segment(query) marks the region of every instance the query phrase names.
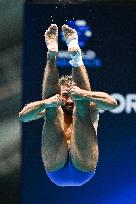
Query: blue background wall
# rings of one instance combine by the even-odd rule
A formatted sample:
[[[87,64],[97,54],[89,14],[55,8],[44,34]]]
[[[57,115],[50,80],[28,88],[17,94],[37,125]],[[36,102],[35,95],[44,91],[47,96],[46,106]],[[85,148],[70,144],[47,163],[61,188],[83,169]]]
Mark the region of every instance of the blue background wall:
[[[24,39],[23,80],[23,88],[22,107],[27,103],[41,99],[41,87],[43,74],[46,61],[46,47],[44,41],[44,32],[52,22],[50,16],[53,16],[54,22],[60,27],[65,23],[65,19],[86,19],[88,23],[91,27],[93,32],[93,36],[86,46],[86,49],[91,49],[95,51],[97,55],[102,61],[102,66],[99,68],[87,68],[90,77],[92,81],[94,90],[103,91],[110,93],[120,93],[124,98],[124,102],[127,94],[135,93],[136,85],[136,59],[135,55],[136,49],[135,35],[136,31],[136,4],[108,4],[94,4],[87,6],[80,5],[78,6],[58,6],[57,10],[54,6],[25,4],[24,17]],[[85,203],[88,204],[123,204],[136,203],[136,114],[136,102],[134,99],[135,107],[128,115],[124,109],[121,113],[115,114],[107,111],[101,114],[98,132],[98,136],[100,156],[95,177],[88,183],[81,187],[58,187],[49,180],[45,173],[41,158],[41,136],[43,119],[27,123],[22,124],[22,177],[21,181],[22,201],[23,204],[41,204],[45,203],[50,204],[59,203],[72,204],[76,203],[81,204]],[[59,68],[60,74],[65,73],[70,73],[70,69]],[[66,49],[65,44],[60,44],[60,49]]]

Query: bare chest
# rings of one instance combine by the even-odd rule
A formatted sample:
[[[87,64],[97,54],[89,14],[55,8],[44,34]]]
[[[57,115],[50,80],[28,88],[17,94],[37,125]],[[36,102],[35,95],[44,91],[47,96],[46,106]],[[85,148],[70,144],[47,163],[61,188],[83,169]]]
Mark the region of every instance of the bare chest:
[[[64,127],[64,133],[67,140],[68,141],[70,141],[71,136],[72,132],[72,123],[70,124],[66,124],[65,122]]]
[[[72,134],[73,125],[72,124],[72,120],[65,120],[64,123],[64,133],[67,140],[67,142],[69,142]],[[91,121],[97,133],[97,131],[99,116],[98,111],[93,111],[95,110],[91,111],[90,116],[92,116],[88,119],[90,120],[91,118]]]

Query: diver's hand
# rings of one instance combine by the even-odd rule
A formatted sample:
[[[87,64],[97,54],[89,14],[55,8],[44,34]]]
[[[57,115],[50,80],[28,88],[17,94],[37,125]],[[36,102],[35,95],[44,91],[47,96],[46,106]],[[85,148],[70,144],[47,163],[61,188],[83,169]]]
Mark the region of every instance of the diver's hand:
[[[80,89],[80,88],[76,86],[72,86],[70,90],[69,91],[69,96],[74,100],[80,100],[84,99],[84,91],[86,90]]]
[[[62,100],[60,95],[58,94],[55,95],[47,99],[45,99],[45,108],[50,107],[57,107],[61,105],[62,104]]]

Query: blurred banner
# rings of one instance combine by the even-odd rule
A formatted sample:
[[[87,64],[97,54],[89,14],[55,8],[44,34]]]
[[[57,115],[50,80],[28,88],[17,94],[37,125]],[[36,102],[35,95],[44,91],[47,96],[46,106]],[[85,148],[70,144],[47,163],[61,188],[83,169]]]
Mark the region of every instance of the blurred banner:
[[[135,55],[136,47],[135,35],[136,31],[136,4],[112,3],[107,3],[84,5],[50,5],[26,3],[24,9],[24,41],[23,88],[22,107],[27,103],[41,99],[42,82],[44,70],[46,63],[46,55],[47,49],[44,40],[44,33],[50,24],[54,23],[58,25],[59,29],[59,54],[57,63],[60,75],[71,74],[71,68],[68,63],[69,57],[65,43],[61,31],[61,25],[67,24],[76,29],[79,35],[79,43],[82,49],[83,58],[90,78],[92,82],[93,90],[104,91],[114,96],[118,101],[119,105],[116,110],[101,112],[98,133],[99,148],[100,154],[96,174],[92,180],[82,187],[59,187],[52,183],[46,175],[41,158],[41,138],[43,119],[22,124],[22,136],[23,134],[22,153],[22,204],[41,204],[45,203],[50,204],[72,204],[76,203],[81,204],[99,204],[121,204],[136,203],[136,138],[136,85],[135,81],[136,75],[136,59]]]

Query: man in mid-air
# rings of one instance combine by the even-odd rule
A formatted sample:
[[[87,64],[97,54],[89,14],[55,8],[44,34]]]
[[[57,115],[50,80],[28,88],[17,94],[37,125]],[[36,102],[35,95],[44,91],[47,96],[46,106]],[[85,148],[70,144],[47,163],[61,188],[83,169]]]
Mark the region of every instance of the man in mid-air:
[[[27,122],[44,117],[45,120],[42,133],[42,157],[46,172],[49,178],[58,186],[81,186],[90,180],[94,175],[98,160],[98,152],[97,131],[99,116],[98,109],[107,110],[115,109],[117,106],[117,101],[105,92],[96,92],[92,91],[88,76],[82,59],[81,50],[78,44],[78,36],[76,30],[73,29],[66,25],[61,26],[66,41],[71,59],[69,63],[72,65],[72,76],[64,76],[59,79],[56,63],[58,52],[58,25],[52,24],[45,33],[45,41],[48,49],[47,58],[47,63],[44,75],[42,91],[42,100],[40,101],[33,102],[25,106],[19,114],[20,120]]]

